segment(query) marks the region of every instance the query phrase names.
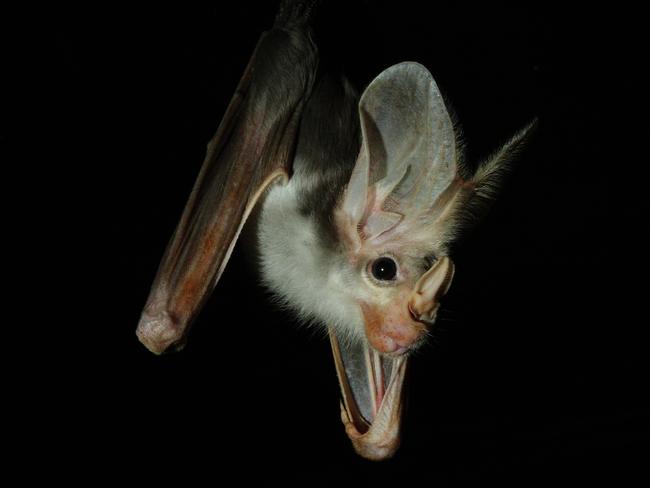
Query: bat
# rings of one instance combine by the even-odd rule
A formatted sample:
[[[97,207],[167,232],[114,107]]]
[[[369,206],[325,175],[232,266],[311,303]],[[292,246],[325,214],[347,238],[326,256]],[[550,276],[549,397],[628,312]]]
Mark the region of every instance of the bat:
[[[182,345],[188,329],[219,280],[246,221],[256,207],[261,206],[257,235],[263,283],[301,319],[322,325],[328,331],[341,392],[341,419],[356,451],[365,458],[379,460],[391,457],[399,447],[404,383],[410,353],[425,341],[455,272],[449,248],[469,222],[476,220],[498,189],[500,181],[533,125],[525,128],[473,171],[463,164],[454,125],[434,79],[425,67],[415,62],[400,63],[382,71],[359,96],[347,79],[319,68],[318,51],[311,34],[314,1],[282,1],[273,28],[262,35],[216,133],[208,146],[207,154],[180,221],[164,255],[137,328],[138,339],[155,354]]]

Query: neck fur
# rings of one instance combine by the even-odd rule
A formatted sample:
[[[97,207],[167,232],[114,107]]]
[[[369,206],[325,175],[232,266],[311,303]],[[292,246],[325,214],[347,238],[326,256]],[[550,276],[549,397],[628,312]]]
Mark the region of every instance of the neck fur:
[[[341,338],[356,339],[363,337],[363,324],[359,308],[351,293],[354,279],[346,273],[341,256],[334,247],[323,242],[325,232],[319,232],[317,220],[300,212],[298,185],[293,178],[286,186],[274,186],[266,196],[262,212],[258,234],[263,284],[271,290],[282,305],[292,309],[300,321],[325,326],[335,327]]]

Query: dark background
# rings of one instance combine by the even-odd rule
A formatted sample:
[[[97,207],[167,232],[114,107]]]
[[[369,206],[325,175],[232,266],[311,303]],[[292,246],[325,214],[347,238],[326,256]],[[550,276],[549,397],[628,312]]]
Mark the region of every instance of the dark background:
[[[408,59],[428,66],[462,124],[469,162],[478,162],[536,116],[540,126],[488,217],[453,250],[458,272],[430,344],[413,357],[402,447],[393,460],[377,464],[356,457],[339,421],[338,389],[328,344],[320,330],[296,327],[291,316],[271,305],[265,291],[258,287],[254,260],[238,248],[214,294],[193,327],[184,351],[156,358],[137,342],[134,332],[162,253],[173,231],[203,159],[206,143],[215,131],[260,33],[271,26],[277,2],[239,2],[202,8],[160,5],[150,9],[98,7],[57,10],[51,36],[41,46],[51,62],[33,79],[44,102],[38,123],[49,153],[42,184],[57,187],[49,201],[61,218],[51,222],[58,279],[49,281],[55,292],[62,291],[55,337],[47,355],[40,356],[27,345],[21,345],[24,363],[42,360],[36,397],[39,426],[23,447],[28,458],[48,459],[54,472],[73,477],[89,469],[96,476],[185,476],[203,474],[213,483],[228,474],[332,481],[422,478],[437,486],[494,482],[520,485],[611,480],[624,487],[647,480],[648,432],[646,317],[640,316],[647,287],[632,280],[644,276],[643,246],[636,230],[644,227],[644,161],[625,155],[635,124],[628,114],[637,110],[632,69],[638,62],[631,37],[633,12],[491,5],[369,1],[327,3],[318,22],[318,40],[325,57],[336,59],[361,88],[384,68]]]

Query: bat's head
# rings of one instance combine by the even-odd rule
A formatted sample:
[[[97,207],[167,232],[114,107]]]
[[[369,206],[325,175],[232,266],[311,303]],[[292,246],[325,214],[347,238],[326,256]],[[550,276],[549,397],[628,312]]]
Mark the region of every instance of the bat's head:
[[[264,262],[266,281],[303,316],[328,325],[343,397],[342,419],[358,453],[372,459],[383,459],[393,454],[399,442],[400,398],[408,353],[422,343],[436,318],[442,296],[449,290],[455,268],[447,252],[462,226],[491,195],[509,157],[527,131],[522,132],[472,174],[460,166],[457,142],[452,121],[435,81],[424,67],[416,63],[403,63],[385,70],[367,87],[359,102],[361,149],[348,181],[335,204],[331,218],[333,241],[325,246],[307,216],[290,214],[282,200],[291,201],[292,188],[269,193],[261,239],[268,252]]]
[[[362,138],[361,149],[348,184],[334,212],[334,221],[342,257],[340,263],[363,318],[365,336],[369,344],[379,353],[394,355],[406,353],[421,344],[429,326],[434,322],[441,298],[449,289],[455,268],[448,254],[449,248],[463,226],[474,218],[495,191],[506,165],[529,128],[518,134],[496,154],[472,173],[461,165],[459,147],[451,118],[438,88],[430,73],[421,64],[406,62],[383,71],[367,88],[358,103]]]
[[[449,290],[455,267],[447,254],[449,244],[455,236],[465,205],[475,191],[475,182],[463,180],[459,173],[456,140],[452,122],[436,84],[427,70],[417,63],[402,63],[386,70],[371,83],[362,96],[359,105],[362,139],[361,150],[349,182],[335,211],[334,219],[341,257],[340,266],[347,269],[344,274],[361,312],[366,340],[377,352],[394,356],[405,353],[421,344],[429,326],[434,322],[441,298]]]
[[[465,223],[474,219],[497,189],[501,174],[527,132],[525,128],[473,173],[462,167],[453,123],[437,86],[429,72],[421,64],[403,63],[385,70],[368,87],[361,97],[359,111],[362,138],[361,149],[350,179],[334,212],[334,219],[340,256],[339,268],[360,313],[367,347],[350,345],[350,341],[338,341],[340,327],[331,329],[332,344],[343,395],[342,417],[348,434],[359,453],[374,460],[388,457],[396,450],[399,440],[400,396],[405,373],[405,355],[421,344],[436,316],[442,296],[448,291],[454,274],[454,266],[448,255],[449,247]]]

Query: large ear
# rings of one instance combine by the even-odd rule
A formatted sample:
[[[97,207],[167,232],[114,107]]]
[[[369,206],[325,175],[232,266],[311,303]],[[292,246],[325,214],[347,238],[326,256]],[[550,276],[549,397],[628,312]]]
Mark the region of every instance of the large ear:
[[[361,97],[359,108],[362,132],[362,146],[342,203],[341,209],[345,217],[345,231],[358,248],[364,242],[380,243],[402,231],[420,225],[423,215],[429,220],[435,217],[434,207],[437,201],[446,199],[443,195],[457,177],[456,146],[452,122],[437,86],[430,73],[421,64],[406,62],[388,68],[372,81]]]

